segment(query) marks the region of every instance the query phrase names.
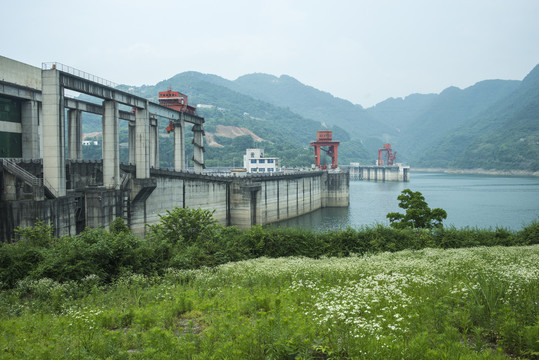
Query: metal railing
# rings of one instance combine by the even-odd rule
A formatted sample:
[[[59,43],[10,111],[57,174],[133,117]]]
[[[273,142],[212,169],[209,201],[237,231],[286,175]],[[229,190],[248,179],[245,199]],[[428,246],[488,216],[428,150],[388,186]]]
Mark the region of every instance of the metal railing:
[[[28,184],[32,186],[43,187],[43,179],[37,177],[25,170],[14,162],[8,159],[4,158],[2,160],[4,168],[9,172],[15,176],[20,178]]]
[[[42,65],[42,70],[51,70],[55,69],[78,77],[110,87],[116,88],[120,85],[105,79],[96,76],[74,68],[57,62],[43,62]]]

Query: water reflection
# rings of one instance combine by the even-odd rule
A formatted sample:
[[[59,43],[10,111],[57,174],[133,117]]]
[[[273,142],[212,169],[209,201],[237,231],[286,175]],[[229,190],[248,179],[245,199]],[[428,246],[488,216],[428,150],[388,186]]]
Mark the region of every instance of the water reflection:
[[[349,226],[352,222],[350,215],[351,215],[351,207],[346,208],[325,208],[317,210],[311,213],[288,220],[283,221],[269,225],[271,227],[293,227],[310,228],[316,230],[335,230]]]

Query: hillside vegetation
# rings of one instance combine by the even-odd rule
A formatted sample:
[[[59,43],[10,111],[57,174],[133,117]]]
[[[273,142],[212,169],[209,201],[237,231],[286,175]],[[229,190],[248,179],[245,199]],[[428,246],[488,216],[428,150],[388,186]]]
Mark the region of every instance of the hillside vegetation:
[[[232,81],[210,75],[209,81],[277,106],[285,107],[305,117],[346,129],[352,141],[365,147],[368,155],[366,160],[358,158],[354,160],[373,164],[381,144],[390,141],[399,152],[397,159],[418,167],[453,167],[466,169],[473,168],[537,171],[539,158],[539,112],[537,106],[539,87],[539,68],[535,68],[523,81],[509,80],[485,80],[465,89],[450,87],[438,94],[414,94],[402,99],[390,99],[367,109],[303,84],[291,77],[284,75],[279,77],[263,74],[246,75]],[[347,152],[339,151],[340,155]]]
[[[367,109],[304,84],[289,76],[283,75],[279,77],[265,74],[249,74],[232,81],[218,76],[193,72],[184,72],[153,86],[121,87],[156,101],[159,92],[170,88],[188,94],[191,105],[204,104],[196,111],[207,120],[205,128],[212,141],[206,148],[205,158],[208,166],[240,166],[246,147],[262,147],[268,156],[279,157],[283,166],[310,166],[313,162],[313,152],[308,144],[315,139],[317,130],[330,129],[341,144],[339,151],[339,164],[355,162],[374,165],[378,149],[388,141],[398,153],[396,162],[404,162],[414,167],[476,169],[539,172],[539,67],[535,67],[524,80],[486,80],[464,89],[450,87],[438,94],[413,94],[402,99],[389,99]],[[172,167],[172,141],[163,130],[168,125],[164,120],[160,123],[162,135],[160,159],[162,167]],[[217,132],[217,125],[248,129],[253,134],[235,138],[223,136]],[[101,123],[98,117],[85,114],[84,132],[99,132]],[[86,149],[85,158],[99,158],[99,148],[92,150]],[[120,142],[127,143],[127,130],[120,128]],[[127,161],[127,151],[123,148],[122,161]],[[188,146],[187,158],[192,157]]]
[[[157,100],[158,93],[170,88],[189,95],[189,104],[203,104],[207,106],[197,108],[197,113],[206,119],[205,129],[221,147],[207,146],[205,157],[208,166],[238,166],[242,161],[246,148],[255,147],[264,148],[267,156],[280,157],[282,166],[310,166],[314,161],[313,151],[308,144],[316,139],[316,131],[330,128],[335,136],[347,150],[343,156],[343,161],[348,162],[358,158],[364,160],[368,158],[366,149],[357,141],[352,141],[350,135],[343,128],[330,124],[324,125],[317,121],[303,116],[284,107],[275,106],[223,86],[228,81],[213,75],[207,75],[194,72],[185,72],[154,85],[130,89],[139,95]],[[264,140],[260,142],[253,140],[251,136],[243,136],[239,138],[231,138],[219,135],[216,130],[218,125],[233,126],[247,129]],[[161,166],[169,166],[165,155]],[[170,142],[166,141],[161,146],[168,147]]]

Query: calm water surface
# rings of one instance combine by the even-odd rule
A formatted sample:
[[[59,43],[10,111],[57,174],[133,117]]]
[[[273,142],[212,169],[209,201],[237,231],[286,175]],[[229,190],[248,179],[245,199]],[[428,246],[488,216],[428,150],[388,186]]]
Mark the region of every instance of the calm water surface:
[[[409,188],[413,191],[420,191],[431,208],[441,207],[448,212],[448,218],[444,221],[444,225],[453,225],[458,228],[465,227],[495,228],[502,227],[517,230],[535,220],[539,220],[539,177],[510,177],[437,173],[424,173],[412,172],[411,181],[406,183],[392,182],[350,181],[350,208],[325,208],[303,216],[276,224],[276,226],[300,226],[319,230],[340,228],[350,226],[357,227],[379,223],[389,225],[385,215],[390,212],[405,212],[398,205],[397,197],[403,189]]]

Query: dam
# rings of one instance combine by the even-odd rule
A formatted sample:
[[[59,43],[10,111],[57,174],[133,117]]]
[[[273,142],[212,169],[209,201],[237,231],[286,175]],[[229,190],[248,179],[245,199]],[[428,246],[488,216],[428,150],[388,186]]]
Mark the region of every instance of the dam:
[[[410,182],[410,167],[399,164],[391,165],[361,165],[358,163],[350,163],[350,166],[345,166],[349,172],[351,180],[383,181]]]
[[[270,223],[295,217],[323,207],[345,207],[349,205],[349,173],[336,171],[310,171],[291,173],[255,174],[240,177],[212,175],[204,171],[204,119],[195,114],[174,110],[121,90],[115,84],[58,63],[43,64],[41,69],[0,56],[0,241],[10,241],[17,227],[32,226],[38,219],[53,225],[56,236],[79,234],[85,227],[106,227],[117,217],[121,217],[136,234],[144,235],[148,225],[159,221],[159,215],[175,207],[188,207],[214,210],[214,217],[223,225],[247,228],[253,225]],[[102,116],[103,136],[103,158],[99,161],[83,161],[82,156],[82,111]],[[159,169],[159,118],[169,121],[174,126],[174,169]],[[118,124],[121,120],[129,122],[129,164],[120,164],[119,155]],[[194,170],[187,169],[185,155],[185,132],[190,129],[193,133],[193,156]],[[101,104],[91,103],[65,96],[65,89],[101,99]]]

